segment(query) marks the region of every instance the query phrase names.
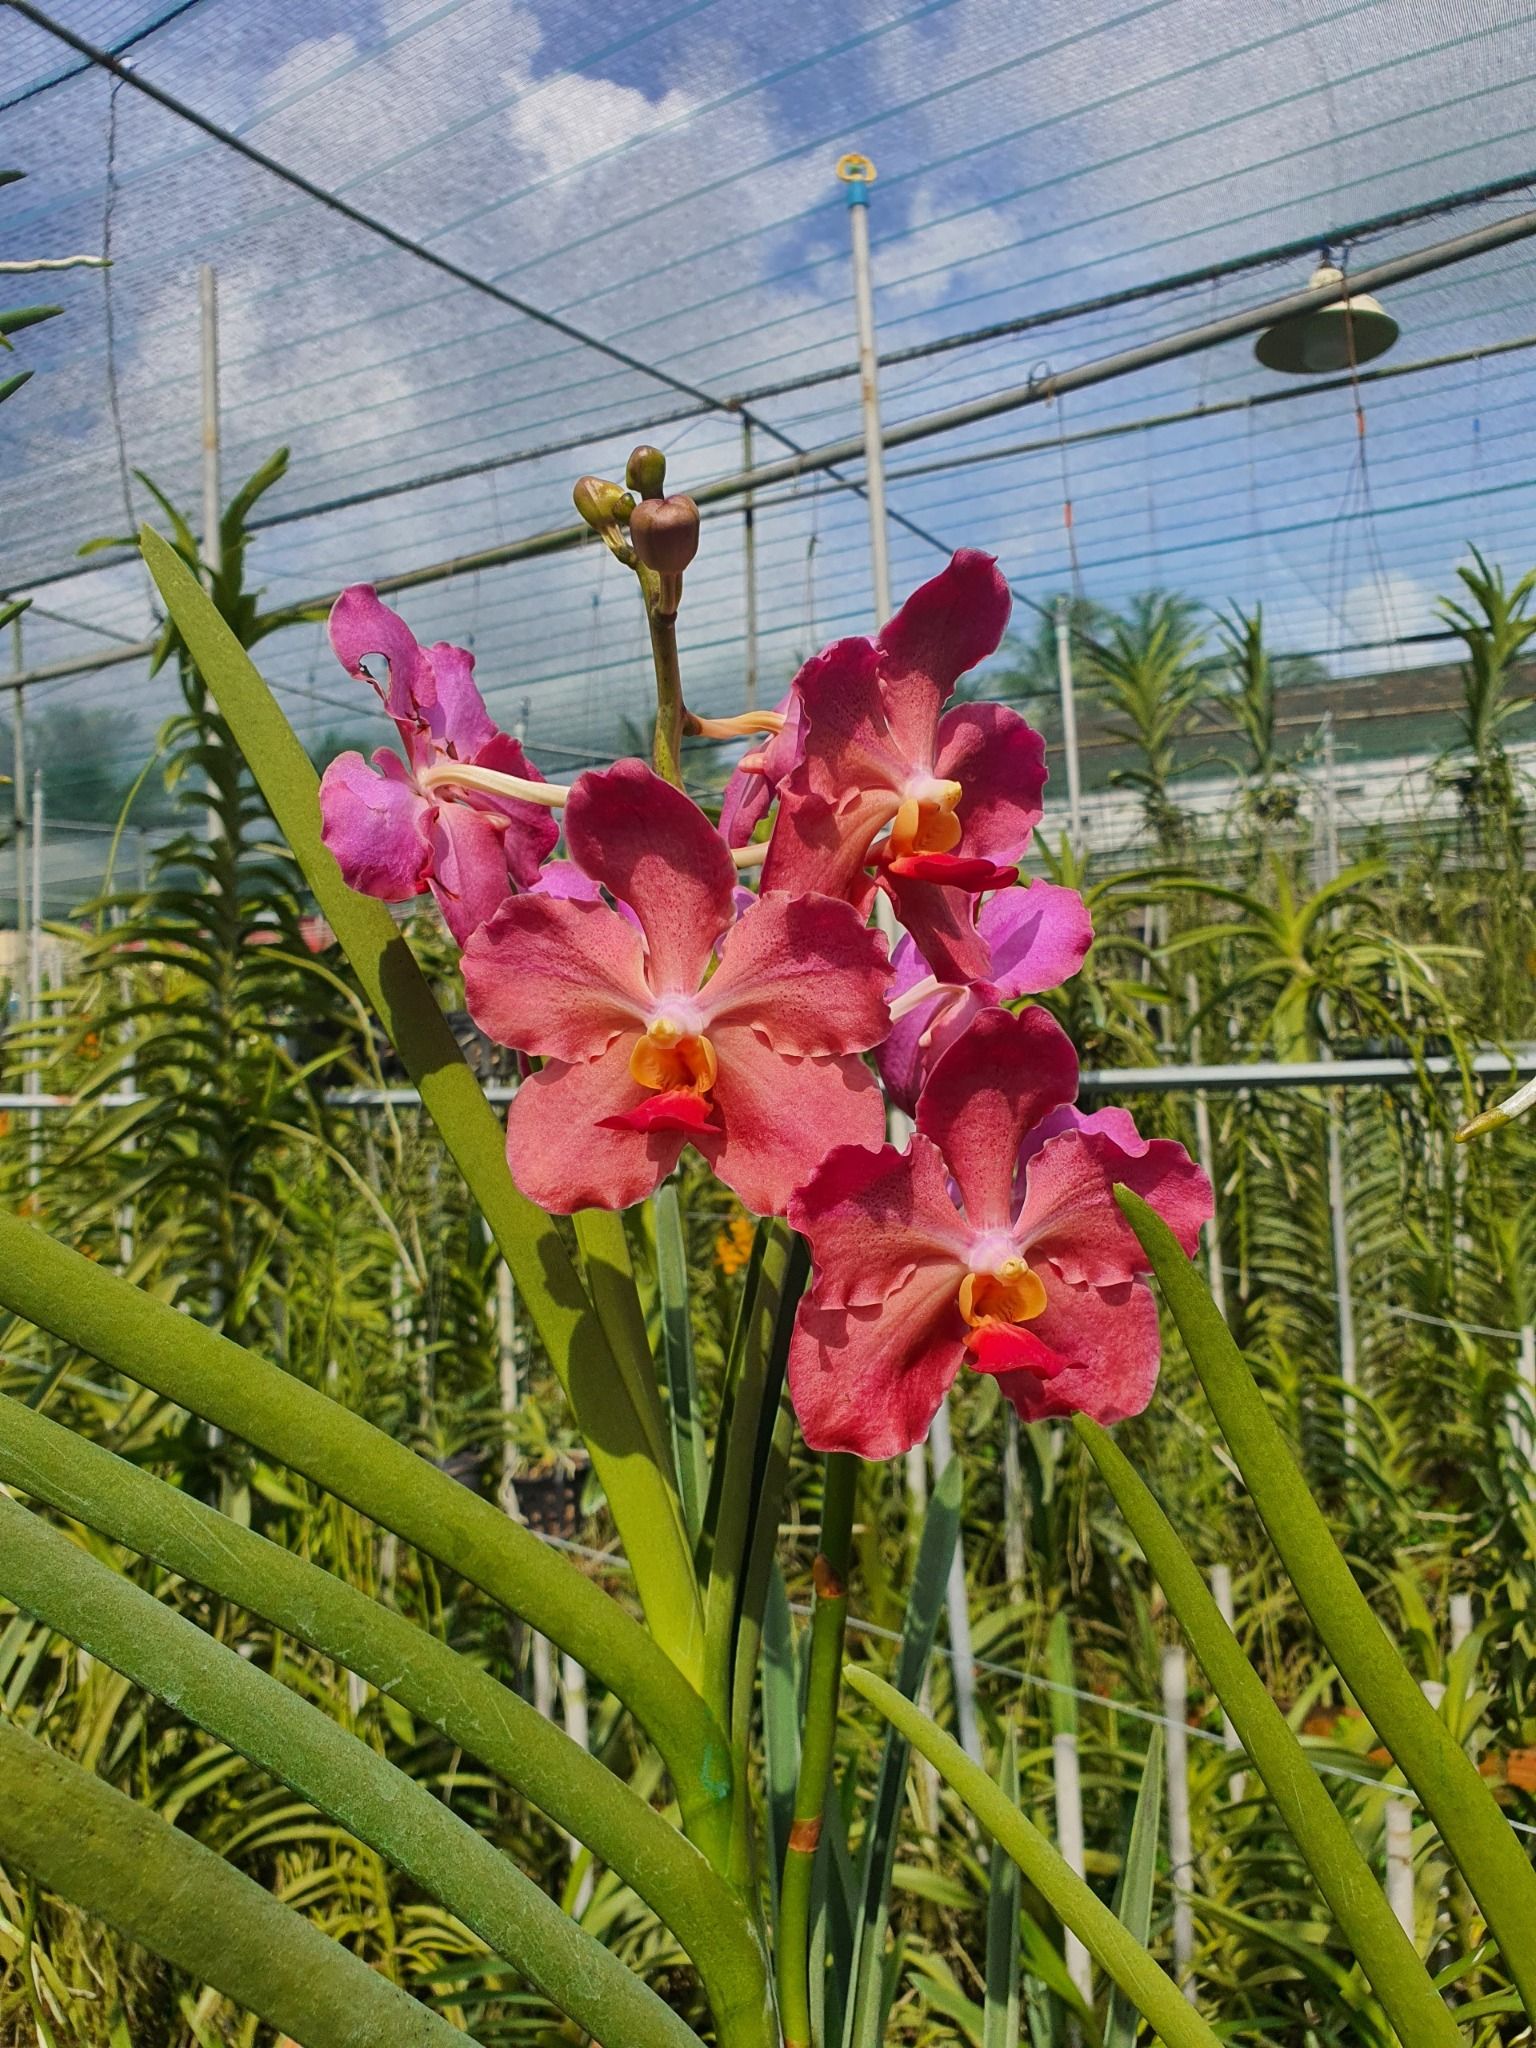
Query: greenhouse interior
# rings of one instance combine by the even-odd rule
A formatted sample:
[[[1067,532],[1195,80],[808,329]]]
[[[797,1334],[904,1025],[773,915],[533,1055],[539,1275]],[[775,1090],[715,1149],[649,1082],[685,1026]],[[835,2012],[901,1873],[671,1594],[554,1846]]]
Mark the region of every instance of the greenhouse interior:
[[[806,1],[660,0],[644,9],[536,0],[0,0],[0,2048],[1516,2048],[1536,2027],[1536,20],[1527,0],[858,0],[834,19]]]

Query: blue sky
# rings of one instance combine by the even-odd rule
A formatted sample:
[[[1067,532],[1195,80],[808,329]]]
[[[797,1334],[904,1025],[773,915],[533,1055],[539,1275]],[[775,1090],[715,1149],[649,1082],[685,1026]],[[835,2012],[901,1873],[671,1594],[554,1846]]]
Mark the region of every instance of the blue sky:
[[[648,8],[393,0],[373,6],[201,0],[135,46],[139,69],[271,153],[473,270],[716,397],[851,358],[845,221],[831,166],[842,148],[865,148],[880,166],[872,217],[881,339],[897,347],[1197,267],[1527,168],[1533,7],[1486,0],[1143,0],[858,0],[846,7],[697,0]],[[618,468],[630,439],[678,394],[518,317],[333,217],[123,89],[115,119],[114,358],[126,456],[189,505],[197,492],[196,266],[220,271],[226,479],[234,481],[281,441],[294,453],[278,503],[296,508],[576,432],[584,448],[273,531],[253,558],[275,597],[293,598],[560,524],[575,473]],[[1263,600],[1279,645],[1316,648],[1425,627],[1468,539],[1521,570],[1533,558],[1530,354],[1518,353],[1377,387],[1366,398],[1373,515],[1365,514],[1347,393],[1075,447],[1066,461],[1084,588],[1109,602],[1157,581],[1213,602]],[[893,505],[947,544],[991,547],[1022,597],[1050,595],[1068,575],[1057,433],[1245,397],[1274,387],[1244,343],[927,444],[894,462]],[[525,705],[534,746],[589,748],[645,700],[644,638],[621,573],[589,553],[422,590],[407,607],[422,636],[473,640],[492,701],[509,721]],[[0,581],[65,569],[80,541],[124,525],[100,277],[78,272],[54,287],[68,314],[24,342],[36,379],[3,417]],[[0,255],[100,250],[109,138],[107,81],[93,72],[0,111],[0,159],[31,174],[0,198]],[[764,506],[759,518],[763,673],[771,684],[819,640],[866,625],[870,603],[862,506],[848,495],[803,492]],[[1305,260],[901,368],[885,379],[886,416],[896,421],[1188,325],[1302,282]],[[1394,292],[1403,361],[1533,332],[1530,244]],[[739,521],[713,521],[683,616],[694,695],[722,709],[740,692],[743,603]],[[350,690],[310,627],[271,642],[271,668],[301,726],[338,721]],[[113,632],[145,629],[144,580],[130,564],[49,587],[39,603]],[[858,394],[847,378],[762,403],[763,414],[805,445],[853,430]],[[683,486],[736,466],[739,425],[718,412],[659,432]],[[49,39],[0,14],[0,102],[73,61]],[[60,15],[88,37],[113,42],[156,18],[129,0],[60,0]],[[1399,231],[1352,254],[1356,265],[1519,208],[1519,198]],[[984,468],[902,479],[902,465],[1024,440],[1046,445]],[[898,592],[938,566],[938,550],[898,529],[892,539]],[[36,660],[77,652],[91,636],[39,619],[28,630]],[[123,675],[70,688],[121,702]]]

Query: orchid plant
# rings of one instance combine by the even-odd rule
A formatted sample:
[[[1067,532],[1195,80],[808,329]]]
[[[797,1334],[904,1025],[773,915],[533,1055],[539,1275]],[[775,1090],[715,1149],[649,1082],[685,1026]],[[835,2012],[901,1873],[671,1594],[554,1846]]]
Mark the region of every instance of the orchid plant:
[[[0,1302],[141,1384],[269,1453],[465,1578],[583,1664],[656,1746],[671,1803],[646,1800],[480,1667],[349,1585],[34,1411],[0,1400],[0,1481],[288,1630],[399,1700],[545,1811],[652,1906],[696,1967],[710,2036],[728,2048],[876,2048],[894,1990],[883,1939],[907,1746],[925,1754],[996,1843],[991,1941],[1016,1982],[1019,1902],[1006,1859],[1171,2048],[1213,2048],[1218,2034],[1145,1946],[1007,1795],[916,1704],[955,1533],[959,1468],[934,1493],[894,1687],[843,1656],[860,1469],[920,1444],[947,1398],[984,1375],[1024,1421],[1071,1424],[1107,1482],[1400,2042],[1452,2045],[1459,2025],[1152,1495],[1106,1431],[1155,1402],[1162,1340],[1155,1279],[1280,1558],[1344,1679],[1443,1839],[1527,2009],[1536,2010],[1536,1877],[1474,1768],[1409,1675],[1337,1551],[1263,1399],[1189,1261],[1213,1208],[1210,1184],[1179,1143],[1142,1137],[1124,1108],[1080,1109],[1076,1052],[1039,997],[1077,973],[1094,935],[1075,891],[1022,873],[1047,788],[1044,742],[1009,706],[951,699],[958,680],[998,648],[1011,598],[993,559],[962,551],[873,636],[843,639],[809,661],[775,711],[705,719],[686,705],[675,628],[700,521],[654,449],[637,449],[622,486],[584,477],[577,509],[639,582],[657,675],[654,753],[551,784],[487,712],[467,649],[419,642],[368,585],[339,597],[329,627],[341,667],[376,692],[400,747],[340,756],[318,781],[274,700],[185,560],[149,531],[142,548],[172,618],[492,1231],[563,1385],[635,1579],[638,1617],[524,1527],[337,1404],[13,1217],[0,1217]],[[0,1490],[0,1592],[257,1762],[401,1867],[604,2048],[688,2048],[695,2028],[442,1803],[353,1736]],[[311,2047],[465,2038],[212,1855],[74,1765],[0,1722],[0,1853]],[[758,1221],[711,1444],[704,1443],[691,1355],[667,1332],[686,1311],[672,1176],[689,1147]],[[820,1541],[801,1683],[772,1704],[793,1765],[782,1803],[759,1793],[760,1699],[779,1522],[794,1427],[823,1462]],[[387,906],[429,894],[460,952],[465,1001],[480,1031],[518,1055],[521,1077],[502,1131]],[[852,1846],[835,1757],[845,1681],[890,1724],[875,1805]],[[685,741],[697,735],[748,740],[716,818],[683,789]],[[654,1350],[623,1211],[650,1201],[670,1295]]]

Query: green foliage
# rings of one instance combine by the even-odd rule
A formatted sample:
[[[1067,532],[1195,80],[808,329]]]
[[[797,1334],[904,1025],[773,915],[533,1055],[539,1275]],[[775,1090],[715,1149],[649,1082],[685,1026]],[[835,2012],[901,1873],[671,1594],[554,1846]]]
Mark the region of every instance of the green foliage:
[[[519,1227],[476,1202],[501,1148],[489,1115],[470,1193],[420,1109],[345,1112],[321,1100],[333,1081],[396,1079],[359,994],[401,965],[388,917],[371,920],[368,970],[295,942],[308,893],[235,755],[209,774],[230,733],[170,637],[186,707],[165,738],[181,838],[140,889],[109,891],[76,979],[28,1050],[81,1109],[47,1126],[35,1189],[24,1142],[0,1152],[3,1198],[158,1296],[226,1329],[352,1423],[363,1417],[415,1453],[408,1527],[394,1481],[349,1506],[328,1453],[297,1465],[223,1402],[131,1377],[107,1340],[0,1323],[0,1388],[144,1485],[145,1528],[84,1526],[63,1489],[32,1495],[87,1555],[364,1743],[577,1913],[581,1929],[708,2038],[713,2001],[647,1871],[570,1848],[592,1821],[535,1803],[511,1706],[500,1746],[475,1748],[498,1699],[545,1706],[547,1662],[503,1581],[477,1583],[444,1532],[496,1522],[486,1494],[540,1516],[541,1489],[566,1503],[553,1529],[630,1615],[637,1610],[622,1558],[655,1565],[631,1498],[587,1465],[541,1322],[541,1263],[608,1293],[588,1389],[649,1386],[705,1619],[701,1686],[762,1818],[758,1896],[771,1926],[794,1785],[819,1472],[793,1443],[782,1398],[782,1337],[801,1279],[783,1237],[747,1238],[719,1186],[689,1170],[623,1236],[530,1238],[508,1325],[497,1316],[498,1239]],[[1420,1679],[1448,1684],[1444,1717],[1513,1819],[1536,1823],[1520,1753],[1536,1747],[1536,1511],[1513,1332],[1536,1317],[1536,1147],[1519,1127],[1468,1153],[1450,1145],[1462,1090],[1428,1082],[1379,1094],[1212,1094],[1209,1108],[1228,1314],[1256,1381],[1370,1604]],[[1152,599],[1119,635],[1132,690],[1115,717],[1142,760],[1159,861],[1129,872],[1059,867],[1088,892],[1100,938],[1085,973],[1052,999],[1092,1067],[1162,1059],[1473,1048],[1533,1034],[1531,900],[1517,830],[1419,828],[1378,846],[1356,835],[1339,883],[1319,891],[1300,811],[1256,799],[1289,779],[1262,620],[1228,616],[1222,666],[1200,659],[1193,616]],[[969,1374],[953,1415],[966,1501],[936,1492],[926,1525],[898,1467],[860,1480],[849,1654],[950,1715],[938,1533],[963,1534],[986,1754],[1017,1761],[1017,1807],[1050,1830],[1050,1741],[1068,1682],[1081,1745],[1090,1893],[1156,1955],[1166,1955],[1170,1876],[1146,1819],[1161,1763],[1137,1708],[1156,1698],[1158,1645],[1190,1603],[1072,1431],[1019,1430],[1015,1465],[995,1388]],[[55,1631],[0,1607],[0,1697],[11,1720],[352,1953],[371,1977],[495,2048],[574,2041],[545,1998],[391,1856]],[[845,1693],[811,1930],[826,2046],[1008,2048],[1016,2007],[1036,2048],[1133,2039],[1135,2013],[1105,1985],[1085,2012],[1061,1964],[1062,1899],[979,1842],[961,1804]],[[1319,2048],[1418,2042],[1362,1961],[1253,1761],[1221,1748],[1215,1695],[1196,1668],[1190,1782],[1197,1858],[1197,2008],[1224,2036]],[[1241,1655],[1269,1707],[1267,1738],[1300,1760],[1374,1888],[1390,1762],[1285,1577],[1172,1329],[1157,1403],[1116,1438],[1191,1560],[1233,1568]],[[270,2048],[274,2038],[205,1956],[159,1957],[102,1929],[0,1842],[0,2042],[106,2048]],[[1415,1831],[1419,1955],[1434,1958],[1472,2048],[1517,2038],[1509,1969],[1430,1826]],[[407,1690],[226,1574],[219,1537],[232,1526],[434,1648]],[[586,1683],[593,1771],[692,1857],[655,1742],[594,1659]],[[1216,718],[1240,726],[1244,787],[1214,858],[1149,801],[1158,780],[1172,810],[1192,744]],[[1359,1380],[1349,1427],[1342,1393],[1325,1138],[1341,1115]],[[270,631],[233,547],[213,600],[242,640]],[[420,919],[409,945],[446,1007],[456,1000],[451,952]],[[1188,1098],[1135,1098],[1143,1132],[1195,1141]],[[1475,1594],[1479,1628],[1454,1656],[1446,1648],[1451,1594]],[[1472,624],[1506,646],[1504,700],[1518,701],[1518,651],[1470,597]],[[211,792],[238,850],[225,862],[204,827]],[[1054,634],[1043,630],[1039,683],[1054,689]],[[100,1095],[133,1086],[150,1102],[103,1110]],[[171,529],[189,575],[197,555],[184,520]]]

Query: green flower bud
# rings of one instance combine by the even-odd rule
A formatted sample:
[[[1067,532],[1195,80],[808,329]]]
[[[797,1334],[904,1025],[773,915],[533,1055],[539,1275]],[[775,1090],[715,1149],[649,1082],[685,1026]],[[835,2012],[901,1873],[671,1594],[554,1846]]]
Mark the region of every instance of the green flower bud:
[[[573,489],[573,502],[580,517],[598,534],[616,557],[632,566],[633,558],[624,529],[636,503],[633,496],[613,482],[589,475],[579,479]]]
[[[644,499],[658,499],[663,496],[665,485],[666,458],[658,448],[642,444],[630,453],[626,469],[626,482],[631,490],[637,493]]]

